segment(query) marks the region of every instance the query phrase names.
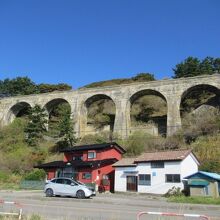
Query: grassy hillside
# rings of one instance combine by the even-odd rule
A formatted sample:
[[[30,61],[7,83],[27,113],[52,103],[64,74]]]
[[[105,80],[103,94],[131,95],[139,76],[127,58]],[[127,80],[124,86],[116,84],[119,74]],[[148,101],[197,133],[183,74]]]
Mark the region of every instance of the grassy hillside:
[[[33,170],[33,166],[37,164],[41,163],[45,161],[49,161],[61,157],[56,153],[52,153],[53,146],[55,145],[55,142],[48,141],[42,140],[37,147],[29,147],[25,141],[25,136],[24,129],[28,121],[24,118],[16,118],[10,125],[0,129],[0,188],[9,188],[13,185],[17,183],[29,173]]]
[[[146,73],[140,73],[135,76],[130,78],[122,78],[109,80],[96,82],[83,86],[82,88],[92,88],[96,87],[111,86],[115,85],[128,84],[136,82],[144,82],[156,80],[155,79],[153,75],[154,74]]]
[[[127,150],[127,154],[124,156],[133,156],[138,155],[145,151],[154,151],[187,148],[192,148],[201,163],[201,169],[214,172],[220,172],[220,114],[218,110],[213,110],[213,112],[209,111],[204,111],[202,115],[196,115],[192,113],[185,116],[183,123],[183,129],[173,136],[167,138],[159,136],[158,137],[152,136],[143,132],[135,132],[126,140],[122,140],[116,135],[113,137],[113,141],[116,141]],[[33,166],[40,163],[62,159],[62,154],[57,154],[56,140],[51,137],[50,141],[42,139],[37,147],[29,147],[25,141],[24,127],[25,127],[28,121],[24,118],[16,118],[12,124],[0,130],[0,188],[11,188],[17,186],[21,179],[32,176],[42,175],[42,173],[33,172]],[[77,144],[85,144],[109,142],[109,134],[106,132],[95,135],[88,135],[79,140]]]

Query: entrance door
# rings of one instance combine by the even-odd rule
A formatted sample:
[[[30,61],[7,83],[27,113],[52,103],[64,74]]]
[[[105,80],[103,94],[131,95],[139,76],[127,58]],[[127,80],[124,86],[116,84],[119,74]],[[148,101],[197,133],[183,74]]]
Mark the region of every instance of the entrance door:
[[[137,176],[127,176],[127,191],[135,191],[136,193],[137,189]]]

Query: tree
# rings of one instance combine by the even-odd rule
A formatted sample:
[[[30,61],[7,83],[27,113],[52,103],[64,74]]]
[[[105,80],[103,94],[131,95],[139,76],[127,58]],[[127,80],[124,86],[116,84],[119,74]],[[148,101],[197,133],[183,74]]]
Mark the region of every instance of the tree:
[[[25,95],[43,93],[57,91],[62,91],[71,90],[72,88],[70,85],[62,83],[58,84],[35,84],[30,78],[26,77],[16,77],[18,78],[10,79],[0,80],[0,95],[4,97],[10,95],[10,96],[21,95]]]
[[[145,81],[154,81],[155,79],[153,74],[147,73],[140,73],[138,74],[134,77],[131,78],[133,79],[131,80],[140,82]]]
[[[39,140],[42,138],[44,130],[45,132],[46,130],[46,124],[48,123],[47,116],[47,115],[44,108],[40,108],[42,107],[38,105],[35,105],[34,107],[30,109],[29,116],[28,115],[29,121],[25,129],[25,132],[27,136],[26,139],[27,143],[31,146],[35,146],[37,145]]]
[[[71,116],[71,109],[69,106],[69,105],[64,104],[59,106],[59,110],[61,117],[60,121],[59,122],[58,129],[59,127],[59,136],[63,139],[62,144],[63,145],[68,146],[72,146],[75,144],[76,140],[75,136],[74,135],[73,124],[74,124],[72,119]]]
[[[37,92],[37,88],[34,82],[32,82],[30,78],[26,77],[16,77],[18,78],[10,79],[12,80],[8,79],[8,78],[2,81],[1,79],[0,84],[0,93],[5,94],[12,95],[25,95],[32,94]]]
[[[38,87],[39,93],[46,93],[56,91],[65,91],[70,90],[73,88],[70,85],[62,83],[58,84],[39,84]]]
[[[189,77],[191,77],[196,76],[200,74],[199,71],[199,66],[200,62],[198,58],[190,57],[188,57],[188,58],[184,60],[184,62],[179,63],[181,64],[177,64],[175,69],[173,69],[175,75],[174,78]]]
[[[200,60],[197,58],[193,57],[189,57],[182,62],[176,65],[177,66],[173,69],[174,73],[174,77],[172,78],[190,77],[208,74],[211,75],[211,74],[220,73],[220,58],[205,57],[207,58]]]

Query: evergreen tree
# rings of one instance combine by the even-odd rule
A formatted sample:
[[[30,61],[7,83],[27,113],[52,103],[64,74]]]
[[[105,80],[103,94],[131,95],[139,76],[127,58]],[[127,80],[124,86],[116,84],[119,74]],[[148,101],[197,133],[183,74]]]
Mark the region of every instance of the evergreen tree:
[[[179,64],[177,64],[175,69],[173,69],[175,74],[174,78],[189,77],[191,77],[196,76],[200,74],[199,67],[200,62],[198,58],[190,57],[188,57],[188,58]]]
[[[172,78],[190,77],[202,75],[208,75],[206,74],[212,75],[210,74],[220,73],[220,58],[217,58],[207,57],[204,59],[200,61],[198,58],[193,57],[189,57],[179,64],[178,63],[174,69],[173,68],[174,73],[174,77]]]
[[[6,96],[25,95],[34,94],[50,92],[57,91],[65,91],[70,90],[73,88],[69,85],[64,83],[56,84],[35,84],[30,78],[26,77],[15,77],[17,78],[10,79],[0,80],[0,95],[2,96]]]
[[[30,78],[26,77],[16,77],[18,78],[10,79],[0,80],[0,92],[1,94],[14,95],[25,95],[37,93],[37,88],[34,82],[32,82]]]
[[[45,113],[45,109],[41,108],[41,106],[37,105],[34,106],[34,107],[30,109],[29,116],[28,115],[29,121],[25,129],[25,131],[27,135],[26,139],[27,143],[31,146],[35,146],[39,143],[38,142],[42,137],[44,131],[46,131],[46,125],[48,122],[47,118],[47,114]]]
[[[64,146],[72,146],[76,143],[76,139],[74,135],[73,124],[74,124],[72,119],[71,116],[71,110],[69,106],[69,105],[64,104],[59,107],[59,111],[61,116],[61,118],[59,122],[58,129],[59,127],[59,136],[63,139],[62,144]]]

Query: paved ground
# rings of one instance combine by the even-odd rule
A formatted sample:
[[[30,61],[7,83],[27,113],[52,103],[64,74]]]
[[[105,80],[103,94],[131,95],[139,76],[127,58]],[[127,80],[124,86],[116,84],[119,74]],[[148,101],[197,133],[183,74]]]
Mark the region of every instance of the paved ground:
[[[203,205],[181,204],[169,203],[165,201],[165,199],[159,197],[151,198],[145,195],[140,195],[132,194],[134,195],[116,194],[98,194],[97,196],[90,199],[81,200],[74,198],[64,198],[60,197],[46,198],[42,191],[35,192],[19,191],[20,192],[12,191],[0,191],[0,199],[11,201],[17,201],[23,205],[24,214],[29,215],[34,213],[42,216],[48,220],[52,219],[67,220],[71,219],[82,220],[132,220],[136,219],[136,215],[141,211],[155,211],[159,212],[163,211],[167,212],[188,213],[207,215],[211,217],[211,220],[220,220],[220,207],[212,205],[211,206]],[[147,216],[142,216],[141,220],[155,219],[163,220],[167,219],[172,220],[183,220],[183,218],[169,217],[170,218]],[[187,218],[192,220],[197,218]]]

